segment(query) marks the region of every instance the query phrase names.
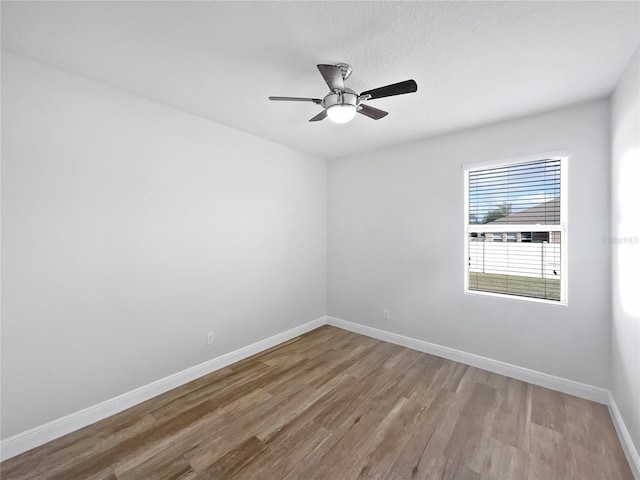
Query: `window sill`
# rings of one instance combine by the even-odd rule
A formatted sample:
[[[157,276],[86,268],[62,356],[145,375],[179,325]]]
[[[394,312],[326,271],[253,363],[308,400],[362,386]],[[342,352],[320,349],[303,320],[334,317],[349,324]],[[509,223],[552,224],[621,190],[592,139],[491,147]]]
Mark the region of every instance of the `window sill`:
[[[551,300],[529,297],[512,295],[487,292],[466,289],[464,293],[465,295],[483,297],[490,297],[504,299],[519,302],[533,303],[546,304],[556,306],[566,307],[567,303],[566,299],[559,301]]]

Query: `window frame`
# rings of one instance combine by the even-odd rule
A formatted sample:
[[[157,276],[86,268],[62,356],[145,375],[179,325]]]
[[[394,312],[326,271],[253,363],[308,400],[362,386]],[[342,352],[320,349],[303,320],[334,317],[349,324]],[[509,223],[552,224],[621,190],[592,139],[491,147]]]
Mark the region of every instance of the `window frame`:
[[[501,298],[514,301],[540,303],[559,306],[568,306],[568,300],[568,184],[568,171],[570,154],[567,150],[557,151],[498,160],[487,161],[462,165],[464,188],[464,231],[464,270],[463,274],[464,282],[464,294],[475,296]],[[561,236],[560,249],[560,265],[561,271],[560,288],[561,296],[559,301],[518,295],[482,291],[469,289],[469,234],[476,232],[507,232],[515,229],[526,232],[544,231],[546,232],[559,231]],[[544,224],[513,224],[513,228],[508,225],[497,225],[491,226],[486,224],[470,225],[469,220],[469,171],[500,167],[543,160],[560,160],[560,224],[556,225]]]

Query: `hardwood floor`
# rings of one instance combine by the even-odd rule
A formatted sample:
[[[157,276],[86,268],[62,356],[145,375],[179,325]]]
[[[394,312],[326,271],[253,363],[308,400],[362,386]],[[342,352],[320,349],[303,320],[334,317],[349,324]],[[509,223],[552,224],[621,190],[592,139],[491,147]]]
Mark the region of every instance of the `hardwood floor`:
[[[447,360],[331,327],[326,326],[173,390],[137,406],[2,463],[1,479],[111,480],[156,479],[211,480],[216,479],[313,480],[383,479],[392,480],[428,479],[449,480],[528,479],[624,480],[633,478],[605,406]]]

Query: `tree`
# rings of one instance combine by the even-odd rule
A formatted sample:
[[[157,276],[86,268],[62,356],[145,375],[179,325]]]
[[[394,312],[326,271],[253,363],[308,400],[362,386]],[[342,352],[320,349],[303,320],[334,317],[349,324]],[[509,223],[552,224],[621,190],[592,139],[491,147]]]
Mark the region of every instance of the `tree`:
[[[488,212],[484,217],[482,223],[485,224],[492,222],[496,220],[507,216],[511,214],[512,205],[507,203],[503,203],[503,204]]]

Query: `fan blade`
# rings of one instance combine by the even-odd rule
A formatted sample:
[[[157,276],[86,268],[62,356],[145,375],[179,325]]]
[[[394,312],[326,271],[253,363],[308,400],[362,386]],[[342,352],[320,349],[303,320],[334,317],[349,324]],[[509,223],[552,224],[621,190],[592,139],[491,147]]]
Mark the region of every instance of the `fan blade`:
[[[388,112],[366,105],[362,105],[358,107],[357,112],[375,120],[378,120],[388,115]]]
[[[313,122],[320,121],[327,117],[327,113],[326,110],[324,110],[309,120],[309,122]]]
[[[385,97],[417,92],[417,83],[413,80],[408,80],[401,82],[381,87],[367,91],[361,93],[361,96],[370,95],[370,99],[375,99]]]
[[[331,91],[339,90],[344,92],[344,83],[342,73],[340,68],[334,65],[318,64],[317,67]]]
[[[308,102],[312,102],[316,104],[321,104],[322,100],[320,99],[313,98],[291,97],[271,96],[270,95],[269,100],[276,101],[289,101]]]

